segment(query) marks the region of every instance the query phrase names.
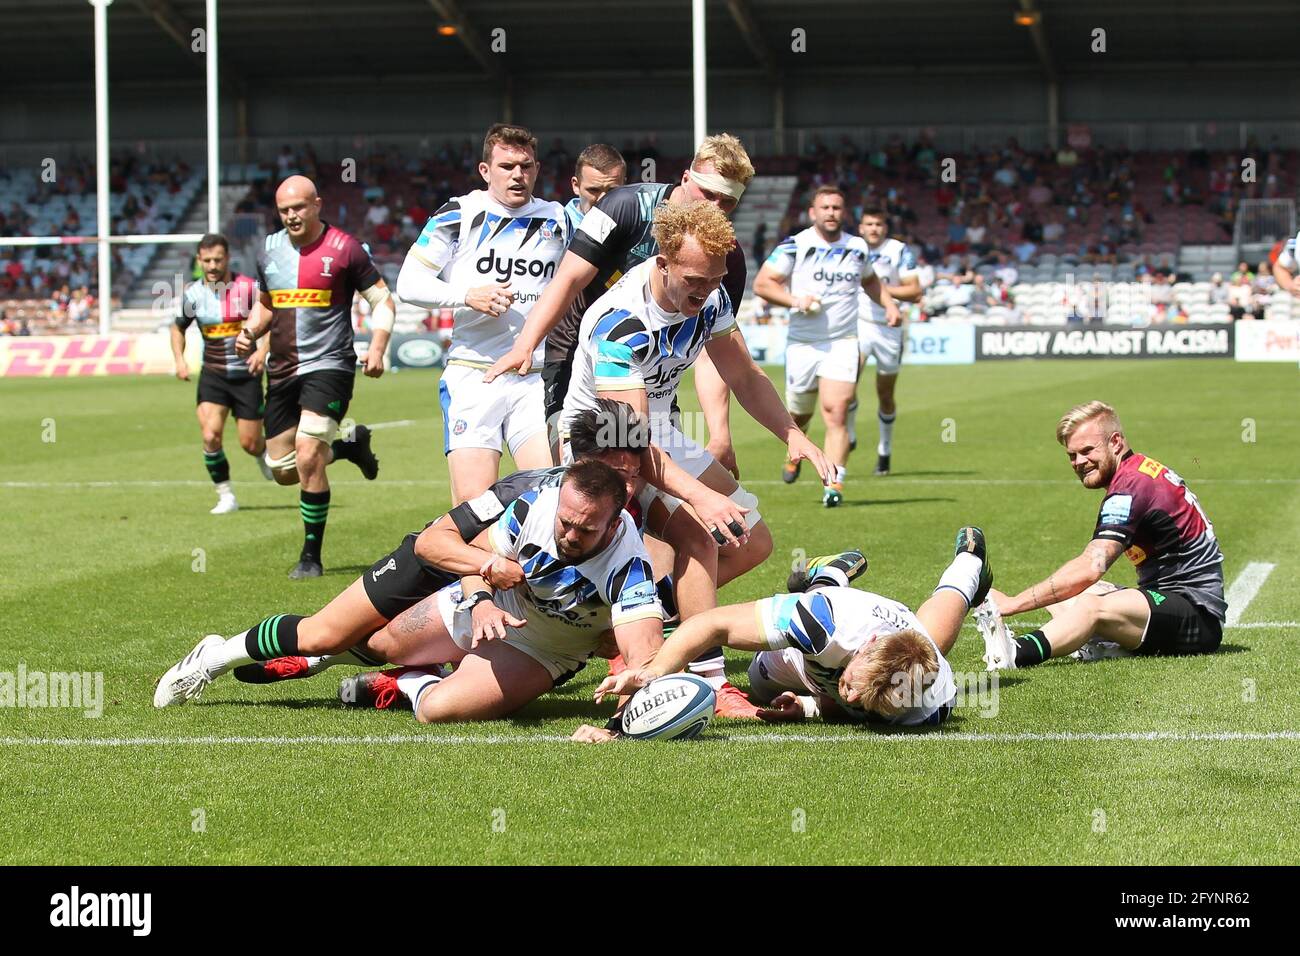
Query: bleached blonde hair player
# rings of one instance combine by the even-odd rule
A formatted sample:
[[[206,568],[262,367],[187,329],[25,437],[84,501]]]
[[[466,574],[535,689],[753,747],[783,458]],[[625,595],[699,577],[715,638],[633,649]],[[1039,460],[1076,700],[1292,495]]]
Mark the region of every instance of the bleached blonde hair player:
[[[649,664],[606,679],[594,692],[598,701],[611,694],[626,695],[660,677],[677,672],[703,648],[721,646],[756,652],[749,669],[752,699],[768,704],[758,715],[772,722],[795,721],[820,716],[825,720],[875,722],[909,726],[936,725],[948,719],[956,702],[956,681],[947,659],[967,612],[985,599],[993,580],[982,530],[967,526],[958,531],[954,556],[928,600],[914,613],[900,602],[851,587],[851,581],[866,571],[866,562],[858,551],[818,559],[790,576],[788,592],[758,601],[716,608],[684,622],[667,640]],[[584,724],[573,739],[596,744],[615,738],[613,731]]]
[[[1222,557],[1210,519],[1181,477],[1164,464],[1131,448],[1114,407],[1099,400],[1071,407],[1057,423],[1056,440],[1065,448],[1071,468],[1085,488],[1105,491],[1092,537],[1081,553],[1041,581],[1014,596],[991,590],[989,603],[977,613],[977,624],[986,642],[985,660],[990,669],[1022,668],[1067,655],[1086,660],[1132,654],[1154,655],[1210,653],[1219,647],[1227,609],[1223,586]],[[1002,618],[1045,607],[1053,618],[1045,625],[1017,638],[1007,628]],[[1101,580],[1121,554],[1127,554],[1137,570],[1137,588],[1122,588]]]

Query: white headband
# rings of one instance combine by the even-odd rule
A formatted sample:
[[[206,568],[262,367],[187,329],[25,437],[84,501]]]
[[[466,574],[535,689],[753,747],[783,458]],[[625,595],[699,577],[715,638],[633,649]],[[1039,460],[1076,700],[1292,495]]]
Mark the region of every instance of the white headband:
[[[739,201],[745,190],[745,185],[712,172],[703,172],[690,168],[687,173],[691,179],[699,188],[729,196]]]

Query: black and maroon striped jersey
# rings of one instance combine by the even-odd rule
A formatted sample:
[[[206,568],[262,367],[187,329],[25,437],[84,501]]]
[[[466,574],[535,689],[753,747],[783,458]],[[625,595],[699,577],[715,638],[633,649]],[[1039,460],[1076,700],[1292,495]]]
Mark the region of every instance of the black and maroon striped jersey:
[[[1130,451],[1125,455],[1110,482],[1100,510],[1093,538],[1120,542],[1137,571],[1139,588],[1178,592],[1224,621],[1226,612],[1222,566],[1223,558],[1212,524],[1181,477],[1153,458]]]
[[[203,279],[196,280],[185,287],[179,301],[174,323],[183,331],[196,321],[203,340],[203,369],[233,381],[243,381],[252,378],[246,359],[235,353],[235,341],[257,297],[257,288],[252,278],[235,273],[228,281],[210,285]]]
[[[268,236],[256,259],[259,287],[271,297],[274,314],[267,367],[270,382],[276,382],[323,369],[353,370],[356,366],[351,315],[354,293],[372,287],[381,277],[368,252],[348,233],[324,222],[324,231],[315,241],[300,248],[293,245],[286,229]]]

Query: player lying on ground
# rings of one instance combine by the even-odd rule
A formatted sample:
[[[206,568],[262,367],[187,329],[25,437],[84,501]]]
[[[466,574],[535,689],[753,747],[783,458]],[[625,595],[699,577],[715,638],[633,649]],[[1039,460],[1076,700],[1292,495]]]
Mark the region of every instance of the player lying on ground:
[[[203,360],[197,388],[197,415],[201,430],[204,462],[220,500],[209,512],[216,515],[238,511],[237,501],[230,483],[230,467],[223,448],[223,432],[228,415],[233,409],[241,448],[256,459],[265,479],[274,478],[264,456],[262,374],[267,356],[266,343],[246,359],[235,353],[235,341],[258,293],[252,278],[231,272],[227,238],[213,232],[200,238],[196,257],[204,275],[186,286],[177,302],[177,312],[170,332],[177,379],[188,382],[191,374],[184,353],[186,328],[196,321],[203,340]]]
[[[1113,407],[1096,400],[1071,408],[1057,424],[1057,441],[1066,448],[1071,466],[1085,488],[1106,490],[1092,539],[1081,554],[1038,583],[1013,597],[992,590],[991,603],[976,616],[986,643],[985,659],[990,669],[1026,667],[1071,654],[1085,660],[1109,656],[1208,653],[1219,648],[1227,607],[1224,595],[1221,552],[1211,522],[1180,476],[1156,460],[1132,451]],[[1053,618],[1048,624],[1015,638],[1001,618],[1047,607]],[[1138,588],[1118,588],[1100,581],[1110,566],[1124,552],[1137,568]]]
[[[228,641],[211,634],[162,678],[154,700],[159,707],[194,698],[216,677],[259,661],[269,665],[241,678],[257,683],[308,675],[314,659],[346,655],[350,663],[370,665],[383,662],[444,664],[440,658],[419,655],[431,611],[438,605],[432,596],[465,574],[479,570],[490,554],[480,554],[476,566],[445,559],[448,549],[480,538],[522,491],[558,486],[567,469],[559,468],[511,476],[494,486],[494,491],[462,504],[418,533],[409,533],[397,549],[383,557],[320,612],[309,617],[275,615]],[[575,422],[572,438],[581,460],[599,460],[623,476],[625,503],[637,493],[643,468],[656,480],[691,496],[703,512],[715,513],[726,528],[743,529],[744,514],[725,498],[686,478],[645,442],[647,430],[623,403],[607,402]],[[493,572],[494,583],[512,583]]]
[[[686,621],[669,637],[650,665],[607,678],[596,690],[597,701],[610,694],[627,695],[658,677],[677,672],[705,647],[722,646],[757,652],[749,669],[751,697],[770,705],[759,716],[772,721],[798,720],[819,715],[827,720],[880,722],[901,725],[935,725],[949,718],[956,696],[955,681],[947,659],[967,612],[985,599],[993,580],[983,535],[979,528],[967,527],[958,531],[954,558],[942,574],[932,595],[914,614],[902,603],[848,586],[867,566],[858,551],[814,560],[807,571],[793,573],[787,587],[800,593],[779,594],[759,601],[717,608]],[[584,725],[573,737],[584,742],[602,742],[615,737],[611,730]]]
[[[323,645],[315,649],[336,652],[359,643],[391,620],[392,597],[382,579],[389,573],[403,581],[451,572],[463,580],[440,589],[436,658],[457,664],[454,674],[444,679],[439,671],[411,670],[395,678],[398,691],[410,699],[421,722],[494,719],[506,716],[579,671],[608,630],[625,660],[644,666],[662,643],[662,612],[648,556],[631,517],[622,509],[629,495],[623,475],[600,461],[584,461],[570,467],[559,485],[525,493],[503,510],[488,530],[469,544],[442,518],[378,569],[371,570],[312,619],[280,614],[229,640],[211,634],[160,679],[153,701],[158,708],[192,699],[216,676],[236,665],[302,651],[304,643]],[[362,675],[352,682],[354,703],[370,704],[364,692],[383,690],[372,675]],[[424,570],[432,548],[434,572]]]
[[[264,684],[312,676],[337,663],[374,667],[385,663],[436,666],[448,662],[437,656],[439,646],[435,624],[439,603],[438,591],[457,580],[453,574],[430,578],[420,573],[420,564],[408,561],[404,546],[377,560],[368,573],[372,581],[367,590],[375,606],[391,614],[391,621],[360,644],[336,655],[283,657],[234,668],[235,678],[246,683]],[[643,528],[643,518],[636,497],[641,488],[643,472],[654,468],[645,425],[626,404],[602,399],[597,409],[584,413],[573,423],[568,440],[576,461],[599,460],[621,473],[627,486],[628,500],[625,506],[638,528]],[[486,493],[452,509],[438,530],[444,537],[422,546],[426,555],[440,554],[450,543],[445,535],[458,534],[462,542],[472,542],[497,519],[503,510],[524,493],[560,485],[568,466],[517,472],[496,481]],[[671,569],[671,550],[664,561],[648,546],[656,572],[657,590],[670,618],[676,614]],[[427,595],[413,606],[409,603],[416,594]],[[404,573],[393,573],[400,563]]]

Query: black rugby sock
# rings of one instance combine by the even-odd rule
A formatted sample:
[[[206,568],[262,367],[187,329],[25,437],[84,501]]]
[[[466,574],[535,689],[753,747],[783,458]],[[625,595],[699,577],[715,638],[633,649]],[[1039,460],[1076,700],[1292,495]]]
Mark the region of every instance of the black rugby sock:
[[[322,492],[310,492],[303,489],[300,493],[300,511],[304,526],[304,540],[301,556],[302,560],[309,560],[321,563],[321,552],[328,514],[331,494],[328,489]]]
[[[203,451],[205,466],[214,484],[220,484],[230,480],[230,471],[229,464],[222,448],[214,452]]]
[[[1051,645],[1041,630],[1035,630],[1015,638],[1016,654],[1015,664],[1017,669],[1040,664],[1051,657]]]

